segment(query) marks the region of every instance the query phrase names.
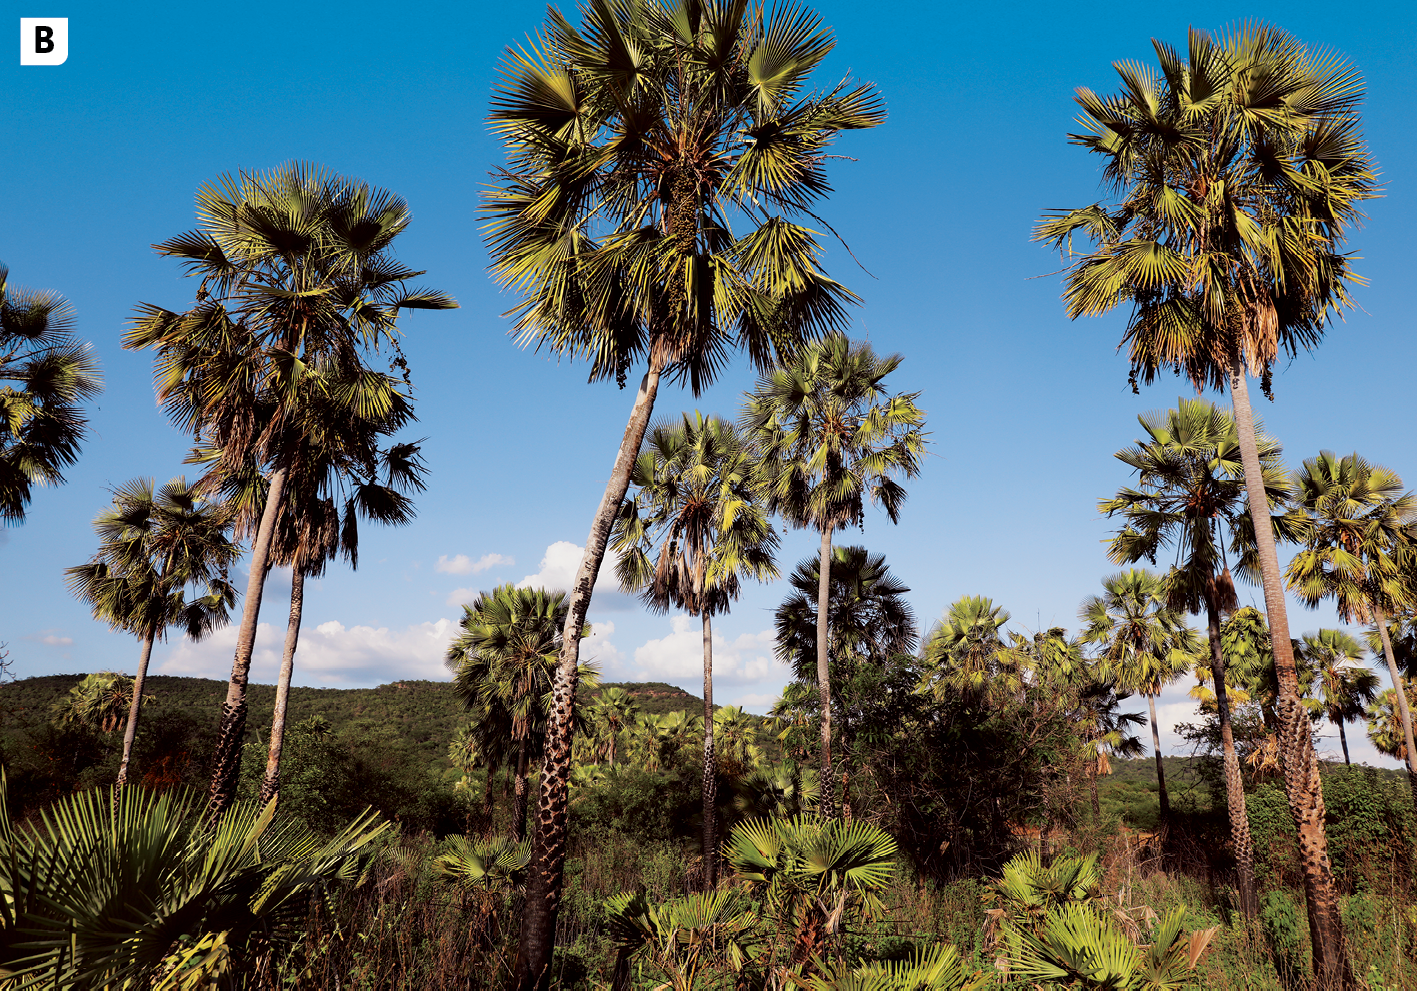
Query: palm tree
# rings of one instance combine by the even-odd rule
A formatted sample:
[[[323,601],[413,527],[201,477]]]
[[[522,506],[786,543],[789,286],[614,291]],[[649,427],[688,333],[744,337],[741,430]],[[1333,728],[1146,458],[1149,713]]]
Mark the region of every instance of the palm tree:
[[[596,697],[591,709],[594,724],[605,736],[605,753],[610,766],[616,765],[618,755],[617,748],[619,735],[634,725],[640,709],[631,693],[619,686],[607,689]]]
[[[513,836],[519,842],[525,835],[530,763],[544,747],[547,714],[567,606],[565,593],[549,593],[541,589],[518,588],[508,583],[483,594],[464,608],[460,634],[448,649],[448,662],[455,670],[455,690],[478,715],[477,723],[486,731],[500,727],[513,746],[502,749],[515,755],[514,778]],[[582,665],[582,674],[594,685],[594,669]]]
[[[61,726],[74,724],[106,734],[113,732],[123,725],[123,720],[130,708],[135,680],[119,672],[101,671],[85,676],[64,695],[50,705],[54,724]],[[139,696],[141,704],[151,703],[153,696]]]
[[[141,638],[142,648],[133,684],[116,786],[126,786],[145,680],[155,640],[165,638],[168,628],[179,624],[193,641],[228,623],[228,609],[235,601],[235,590],[226,580],[227,571],[239,556],[239,548],[229,539],[232,517],[226,505],[205,499],[180,476],[155,490],[153,479],[135,479],[115,490],[112,507],[95,518],[94,526],[101,546],[89,563],[66,569],[66,581],[72,593],[90,606],[96,619]]]
[[[1073,706],[1076,723],[1082,732],[1094,819],[1101,823],[1101,813],[1097,779],[1101,775],[1111,774],[1110,756],[1130,758],[1144,755],[1144,749],[1139,738],[1129,731],[1131,727],[1143,722],[1139,714],[1118,712],[1118,707],[1131,696],[1131,692],[1118,690],[1116,679],[1087,669],[1081,669],[1076,677],[1063,683],[1072,689],[1076,701]]]
[[[1341,457],[1324,450],[1316,458],[1306,459],[1296,477],[1296,505],[1308,517],[1303,549],[1292,558],[1284,573],[1290,588],[1311,607],[1329,596],[1334,599],[1340,619],[1346,622],[1370,622],[1378,630],[1393,686],[1405,742],[1413,805],[1417,809],[1417,752],[1401,674],[1388,633],[1388,617],[1417,603],[1417,594],[1410,577],[1417,554],[1410,528],[1417,519],[1417,496],[1403,491],[1401,478],[1391,470],[1370,463],[1357,454]]]
[[[1104,595],[1088,597],[1078,611],[1084,625],[1083,640],[1098,646],[1098,658],[1121,689],[1142,693],[1148,702],[1159,790],[1161,820],[1169,819],[1170,807],[1161,753],[1155,699],[1166,686],[1190,670],[1199,646],[1197,636],[1184,622],[1180,613],[1167,605],[1165,580],[1144,569],[1129,569],[1103,579]]]
[[[1017,693],[1022,687],[1021,656],[1009,650],[1002,630],[1011,618],[1011,613],[987,597],[965,596],[950,606],[942,618],[927,635],[922,652],[922,675],[918,691],[928,692],[938,701],[943,701],[949,693],[975,693],[991,691]]]
[[[817,593],[817,683],[821,698],[820,759],[823,816],[837,815],[831,767],[831,709],[829,635],[829,598],[833,532],[850,525],[863,526],[865,497],[880,505],[894,524],[907,494],[895,477],[914,478],[925,446],[924,413],[914,404],[918,393],[889,396],[883,380],[903,362],[900,355],[877,356],[868,342],[852,342],[844,334],[833,334],[803,349],[792,361],[762,375],[754,391],[747,395],[740,421],[760,460],[760,488],[770,511],[781,514],[791,526],[816,529],[820,533],[819,582]]]
[[[1189,613],[1205,612],[1223,756],[1227,805],[1237,866],[1241,909],[1249,917],[1258,911],[1253,872],[1253,855],[1242,775],[1234,743],[1225,659],[1221,638],[1222,616],[1239,606],[1224,551],[1227,543],[1235,550],[1253,530],[1245,505],[1245,483],[1234,416],[1204,400],[1179,398],[1175,410],[1138,417],[1149,438],[1115,454],[1138,474],[1137,486],[1120,489],[1115,497],[1099,501],[1099,509],[1108,515],[1121,514],[1127,525],[1110,541],[1109,558],[1116,564],[1133,564],[1145,558],[1155,565],[1158,552],[1175,544],[1177,560],[1166,576],[1167,605]],[[1281,461],[1282,447],[1257,428],[1256,439],[1270,511],[1284,505],[1293,492]],[[1294,521],[1282,514],[1273,524],[1289,534]]]
[[[305,578],[323,575],[326,563],[342,551],[352,568],[358,568],[358,518],[396,526],[410,523],[414,514],[408,491],[423,489],[426,469],[420,455],[420,442],[397,444],[380,451],[373,445],[386,430],[377,425],[357,422],[353,438],[342,437],[330,445],[331,436],[340,433],[330,428],[344,418],[337,417],[311,418],[311,430],[304,433],[299,443],[309,449],[294,462],[301,466],[299,474],[290,475],[285,494],[287,505],[279,519],[271,550],[273,559],[292,567],[292,586],[288,624],[273,713],[267,760],[259,795],[262,804],[278,797],[280,789],[280,768],[288,700],[303,611]]]
[[[79,404],[102,391],[102,378],[90,348],[73,338],[73,310],[67,299],[52,291],[30,291],[8,285],[8,268],[0,262],[0,383],[13,383],[0,388],[0,520],[22,524],[33,486],[64,483],[62,469],[75,463],[88,426]]]
[[[779,575],[773,556],[780,541],[753,490],[754,462],[731,423],[696,412],[650,430],[630,476],[636,493],[621,506],[611,542],[621,556],[616,570],[623,590],[640,593],[643,601],[653,612],[664,613],[675,606],[701,618],[703,653],[703,761],[702,772],[703,846],[708,887],[715,886],[717,875],[716,850],[717,765],[714,754],[714,725],[711,617],[727,610],[740,591],[740,577],[768,581]]]
[[[252,465],[267,481],[259,509],[244,518],[243,534],[254,533],[250,573],[214,763],[210,800],[213,817],[220,816],[237,785],[247,711],[246,687],[265,578],[273,562],[271,548],[288,481],[299,472],[297,441],[310,426],[311,413],[326,403],[355,415],[407,420],[412,408],[397,379],[366,367],[370,351],[387,345],[395,351],[394,363],[407,369],[397,345],[397,319],[401,309],[445,309],[457,306],[446,294],[406,286],[420,274],[394,259],[390,246],[411,220],[406,202],[388,192],[302,164],[291,164],[269,173],[227,176],[198,190],[198,229],[155,246],[159,253],[183,260],[190,274],[202,277],[193,306],[183,314],[142,303],[123,346],[157,349],[157,394],[175,425],[198,439],[197,460],[212,460],[206,483],[216,489],[232,476],[247,476]]]
[[[1406,763],[1411,752],[1407,745],[1401,722],[1399,705],[1394,689],[1384,689],[1366,711],[1368,737],[1379,752]],[[1410,682],[1404,688],[1408,709],[1417,705]]]
[[[829,560],[826,627],[829,683],[825,694],[819,681],[818,611],[821,601],[820,559],[813,557],[800,561],[788,581],[793,591],[775,612],[776,650],[778,658],[791,666],[798,684],[816,687],[820,705],[832,707],[824,723],[837,727],[836,736],[848,754],[853,747],[852,734],[861,701],[851,699],[850,688],[859,674],[884,669],[893,655],[913,653],[919,637],[916,616],[904,597],[910,590],[887,567],[884,554],[873,554],[860,546],[832,547]],[[842,802],[846,803],[846,773],[842,773]]]
[[[489,118],[508,155],[486,200],[494,272],[500,284],[523,294],[514,325],[521,340],[590,362],[590,379],[625,379],[639,360],[647,365],[575,579],[557,679],[516,980],[537,980],[549,965],[565,855],[565,822],[579,635],[616,514],[623,500],[663,374],[688,383],[695,392],[713,381],[737,347],[760,369],[793,352],[805,341],[846,323],[846,306],[858,298],[822,272],[816,232],[816,207],[828,192],[825,152],[841,130],[876,127],[885,118],[881,100],[870,84],[812,93],[804,89],[835,41],[810,10],[786,5],[766,10],[720,0],[626,0],[582,6],[580,29],[554,8],[536,42],[507,53]]]
[[[1321,629],[1316,633],[1303,635],[1299,650],[1303,660],[1317,670],[1319,686],[1326,717],[1337,727],[1346,764],[1351,764],[1344,726],[1346,722],[1363,718],[1376,697],[1379,680],[1371,670],[1358,664],[1366,652],[1357,639],[1343,631],[1335,629]]]
[[[1131,359],[1131,382],[1151,382],[1166,368],[1186,373],[1196,385],[1231,389],[1249,506],[1257,517],[1267,499],[1246,378],[1257,375],[1267,396],[1273,364],[1282,351],[1290,355],[1316,346],[1330,320],[1350,302],[1349,285],[1357,280],[1343,245],[1363,200],[1376,195],[1376,174],[1362,137],[1358,109],[1364,90],[1358,71],[1333,52],[1312,50],[1281,30],[1255,21],[1217,37],[1192,28],[1185,54],[1154,40],[1160,71],[1133,61],[1115,63],[1124,85],[1121,94],[1105,98],[1080,88],[1084,130],[1070,140],[1103,157],[1110,200],[1047,214],[1034,235],[1071,254],[1074,235],[1091,239],[1096,246],[1069,265],[1064,298],[1070,317],[1102,314],[1125,302],[1132,307],[1123,341]],[[1257,553],[1279,673],[1285,785],[1302,850],[1315,974],[1320,984],[1336,987],[1350,980],[1335,885],[1327,855],[1321,781],[1292,656],[1280,571],[1272,533],[1258,528]]]

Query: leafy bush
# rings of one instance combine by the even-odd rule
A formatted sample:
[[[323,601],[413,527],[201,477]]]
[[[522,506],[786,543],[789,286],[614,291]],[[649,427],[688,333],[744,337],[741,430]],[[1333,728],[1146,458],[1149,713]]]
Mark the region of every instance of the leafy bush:
[[[616,765],[600,783],[586,788],[572,803],[570,814],[571,832],[601,837],[614,831],[644,840],[662,840],[678,835],[691,836],[694,832],[694,819],[701,811],[701,784],[697,779],[677,771],[653,772],[625,765]]]

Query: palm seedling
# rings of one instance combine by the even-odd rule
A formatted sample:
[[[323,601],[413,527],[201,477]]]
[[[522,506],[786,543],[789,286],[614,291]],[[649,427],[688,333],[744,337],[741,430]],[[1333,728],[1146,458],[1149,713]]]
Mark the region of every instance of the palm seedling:
[[[0,521],[22,523],[35,486],[63,484],[63,469],[75,463],[88,425],[80,404],[102,392],[102,378],[91,349],[73,338],[73,308],[63,296],[50,290],[32,291],[9,285],[7,267],[0,263],[0,489]]]
[[[742,579],[772,580],[779,574],[773,557],[779,539],[753,489],[755,464],[731,423],[696,412],[650,430],[630,476],[635,495],[624,502],[617,517],[611,543],[620,556],[617,572],[623,590],[640,593],[642,601],[657,613],[677,607],[701,618],[703,652],[703,751],[702,774],[703,847],[709,887],[717,880],[716,848],[717,765],[714,748],[712,616],[728,612],[730,603],[739,596]]]
[[[686,383],[696,392],[714,380],[738,348],[760,369],[790,355],[806,341],[846,324],[846,306],[857,298],[821,270],[816,208],[828,192],[825,151],[842,130],[875,127],[885,116],[875,87],[841,85],[815,94],[806,88],[835,41],[816,15],[801,6],[752,7],[727,0],[627,0],[582,5],[579,27],[553,7],[535,43],[507,53],[489,117],[507,158],[485,200],[494,273],[500,284],[522,294],[514,328],[522,340],[589,363],[592,380],[624,379],[641,360],[647,365],[573,584],[539,800],[538,831],[516,977],[540,976],[549,965],[565,855],[565,810],[580,632],[617,509],[621,506],[663,375]]]
[[[232,515],[224,504],[204,498],[180,476],[157,489],[149,479],[134,480],[115,490],[113,505],[93,521],[101,544],[90,563],[66,569],[66,581],[74,595],[89,605],[97,619],[139,637],[142,645],[136,676],[132,682],[117,786],[126,785],[146,676],[155,640],[164,639],[169,628],[178,625],[195,641],[227,623],[227,610],[235,602],[235,591],[226,579],[228,569],[239,557],[239,549],[230,539]]]
[[[1344,58],[1312,48],[1271,25],[1251,20],[1219,36],[1191,28],[1185,52],[1154,40],[1158,68],[1130,60],[1115,63],[1124,87],[1114,96],[1078,89],[1082,129],[1069,140],[1102,157],[1108,198],[1084,207],[1051,211],[1037,224],[1036,237],[1066,252],[1069,263],[1063,297],[1069,316],[1100,315],[1122,304],[1130,308],[1125,335],[1134,387],[1168,369],[1186,374],[1197,385],[1231,390],[1248,503],[1258,519],[1268,504],[1246,378],[1257,375],[1267,395],[1275,359],[1317,346],[1329,322],[1350,302],[1349,287],[1359,281],[1343,248],[1348,230],[1359,221],[1362,201],[1377,194],[1377,176],[1361,134],[1362,79]],[[1327,847],[1318,764],[1295,670],[1274,535],[1262,526],[1256,532],[1256,559],[1276,645],[1286,793],[1301,841],[1314,970],[1320,984],[1338,986],[1351,981]],[[1074,239],[1092,241],[1092,251],[1073,252]]]

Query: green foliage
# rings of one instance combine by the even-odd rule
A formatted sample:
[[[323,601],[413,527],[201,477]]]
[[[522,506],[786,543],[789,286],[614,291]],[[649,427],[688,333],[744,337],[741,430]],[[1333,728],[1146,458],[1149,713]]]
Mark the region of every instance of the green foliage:
[[[1308,926],[1300,906],[1292,894],[1282,889],[1274,889],[1264,893],[1261,901],[1259,918],[1273,957],[1275,967],[1286,988],[1301,987],[1308,972],[1309,943]]]
[[[183,967],[237,986],[251,979],[264,950],[296,938],[311,896],[335,881],[354,881],[360,874],[363,855],[389,825],[366,812],[325,842],[293,822],[250,804],[232,806],[211,832],[205,829],[202,802],[190,792],[153,793],[139,788],[82,792],[57,801],[28,826],[14,824],[5,800],[5,782],[0,778],[0,925],[0,971],[21,987],[140,987],[160,981],[169,987],[194,987],[171,971]]]
[[[646,840],[661,840],[691,832],[689,824],[695,812],[701,807],[699,782],[693,766],[656,772],[628,765],[618,765],[607,769],[602,783],[581,793],[571,803],[570,819],[572,832],[589,836],[604,836],[614,831]]]

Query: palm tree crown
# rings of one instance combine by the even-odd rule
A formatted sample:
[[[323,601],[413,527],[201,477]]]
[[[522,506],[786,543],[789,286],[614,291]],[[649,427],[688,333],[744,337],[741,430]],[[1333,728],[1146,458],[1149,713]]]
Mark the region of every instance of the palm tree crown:
[[[8,285],[8,268],[0,263],[0,383],[7,383],[0,388],[0,521],[23,523],[33,485],[63,484],[62,470],[76,462],[88,422],[80,409],[81,402],[102,392],[102,379],[90,348],[73,338],[73,310],[68,301],[54,291],[31,291]]]

